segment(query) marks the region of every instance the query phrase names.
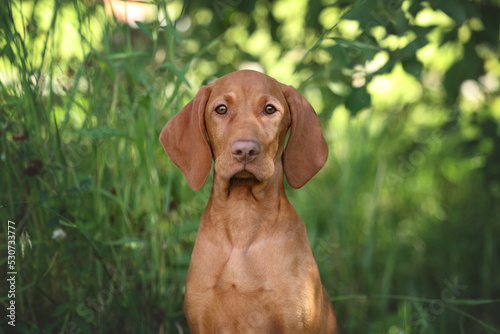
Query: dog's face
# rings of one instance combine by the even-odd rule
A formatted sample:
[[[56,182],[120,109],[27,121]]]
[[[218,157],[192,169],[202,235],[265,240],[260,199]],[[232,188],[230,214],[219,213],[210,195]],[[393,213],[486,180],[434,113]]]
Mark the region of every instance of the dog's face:
[[[287,102],[283,94],[280,84],[275,80],[258,72],[249,72],[245,77],[235,72],[221,78],[214,83],[206,106],[204,115],[207,133],[215,162],[215,172],[224,179],[253,178],[259,181],[266,181],[274,175],[276,164],[280,168],[286,133],[290,125],[290,114]]]
[[[231,73],[222,77],[209,86],[202,86],[194,98],[174,117],[164,127],[160,136],[160,141],[173,162],[185,175],[189,185],[196,191],[203,186],[210,172],[212,159],[215,159],[215,172],[217,176],[226,180],[237,179],[255,179],[263,182],[274,176],[277,168],[283,168],[289,184],[295,188],[300,188],[319,171],[326,161],[328,153],[328,148],[322,133],[320,121],[311,105],[295,88],[280,83],[267,75],[253,71],[244,70]],[[291,129],[286,148],[283,153],[287,129]]]

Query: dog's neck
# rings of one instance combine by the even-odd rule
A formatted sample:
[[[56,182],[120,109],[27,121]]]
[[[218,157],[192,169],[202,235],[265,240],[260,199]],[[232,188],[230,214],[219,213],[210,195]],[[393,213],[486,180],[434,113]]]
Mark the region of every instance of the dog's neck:
[[[272,178],[260,182],[253,178],[238,179],[234,178],[227,180],[214,173],[213,187],[209,201],[204,214],[208,223],[225,235],[233,247],[244,248],[248,247],[259,238],[275,233],[282,228],[286,230],[289,226],[280,226],[290,222],[280,218],[281,206],[291,206],[286,196],[283,181],[283,166],[279,163]]]

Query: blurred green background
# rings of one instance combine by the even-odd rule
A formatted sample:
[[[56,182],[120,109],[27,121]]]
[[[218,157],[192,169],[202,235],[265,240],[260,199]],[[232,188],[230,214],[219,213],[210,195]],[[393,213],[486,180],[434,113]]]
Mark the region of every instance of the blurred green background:
[[[170,1],[125,3],[118,0],[10,0],[0,3],[0,246],[1,333],[189,333],[182,308],[185,280],[199,220],[211,190],[208,184],[199,192],[191,191],[179,170],[169,160],[157,139],[164,124],[194,96],[200,86],[241,67],[260,69],[284,83],[294,85],[313,104],[321,120],[331,151],[324,169],[302,189],[286,191],[307,226],[310,241],[324,283],[336,311],[341,333],[500,333],[500,60],[500,0],[400,0]],[[16,327],[8,326],[7,239],[7,220],[16,222]]]

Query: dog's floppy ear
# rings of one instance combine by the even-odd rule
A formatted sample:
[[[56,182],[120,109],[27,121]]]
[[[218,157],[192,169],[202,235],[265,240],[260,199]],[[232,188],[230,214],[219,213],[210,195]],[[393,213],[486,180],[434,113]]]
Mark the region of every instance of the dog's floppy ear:
[[[328,154],[328,147],[325,139],[323,135],[320,121],[310,103],[292,86],[282,85],[282,91],[287,101],[290,112],[291,120],[291,130],[287,145],[285,149],[283,161],[286,178],[291,187],[296,189],[301,187],[311,179],[323,166],[326,162]]]
[[[200,190],[206,181],[210,172],[212,157],[211,149],[206,135],[205,120],[204,113],[211,89],[207,86],[202,86],[192,101],[191,101],[166,124],[160,135],[160,141],[172,161],[182,172],[186,178],[189,185],[193,190]]]

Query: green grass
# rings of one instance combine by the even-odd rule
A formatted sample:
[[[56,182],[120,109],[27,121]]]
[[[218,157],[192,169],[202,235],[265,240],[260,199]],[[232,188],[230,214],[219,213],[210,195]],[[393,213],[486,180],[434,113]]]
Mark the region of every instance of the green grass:
[[[208,6],[200,10],[177,2],[156,4],[169,14],[165,22],[140,25],[136,30],[107,18],[101,5],[88,6],[80,1],[10,1],[0,6],[0,94],[1,188],[0,271],[7,273],[7,219],[16,222],[16,329],[21,333],[189,333],[183,311],[184,284],[199,221],[211,190],[208,185],[198,192],[191,191],[179,170],[168,159],[157,139],[164,124],[192,98],[200,85],[237,67],[240,61],[261,61],[269,72],[280,72],[281,80],[298,85],[320,113],[331,152],[326,167],[301,190],[286,189],[291,200],[306,223],[311,244],[325,285],[335,308],[341,333],[500,333],[498,310],[500,301],[499,222],[500,179],[499,174],[498,89],[472,108],[460,101],[450,104],[445,90],[430,88],[391,69],[383,74],[398,87],[392,100],[373,87],[373,108],[360,107],[337,101],[337,95],[328,89],[325,71],[313,69],[324,64],[321,52],[301,57],[321,37],[321,29],[304,45],[298,37],[282,43],[283,56],[273,59],[271,49],[261,59],[237,43],[252,45],[251,38],[222,30],[247,20],[268,31],[274,23],[261,19],[272,5],[262,0],[255,9],[243,7],[237,19],[231,10]],[[193,16],[192,30],[182,33],[173,28],[170,18],[180,14]],[[0,301],[4,310],[8,302],[7,285],[2,276]],[[1,311],[0,333],[10,333],[12,329]],[[208,12],[212,12],[212,25],[201,24]],[[305,51],[297,57],[285,52],[287,48]],[[418,88],[423,92],[416,100],[407,97]],[[64,231],[65,238],[52,237],[57,229]],[[498,70],[490,59],[491,74]]]

